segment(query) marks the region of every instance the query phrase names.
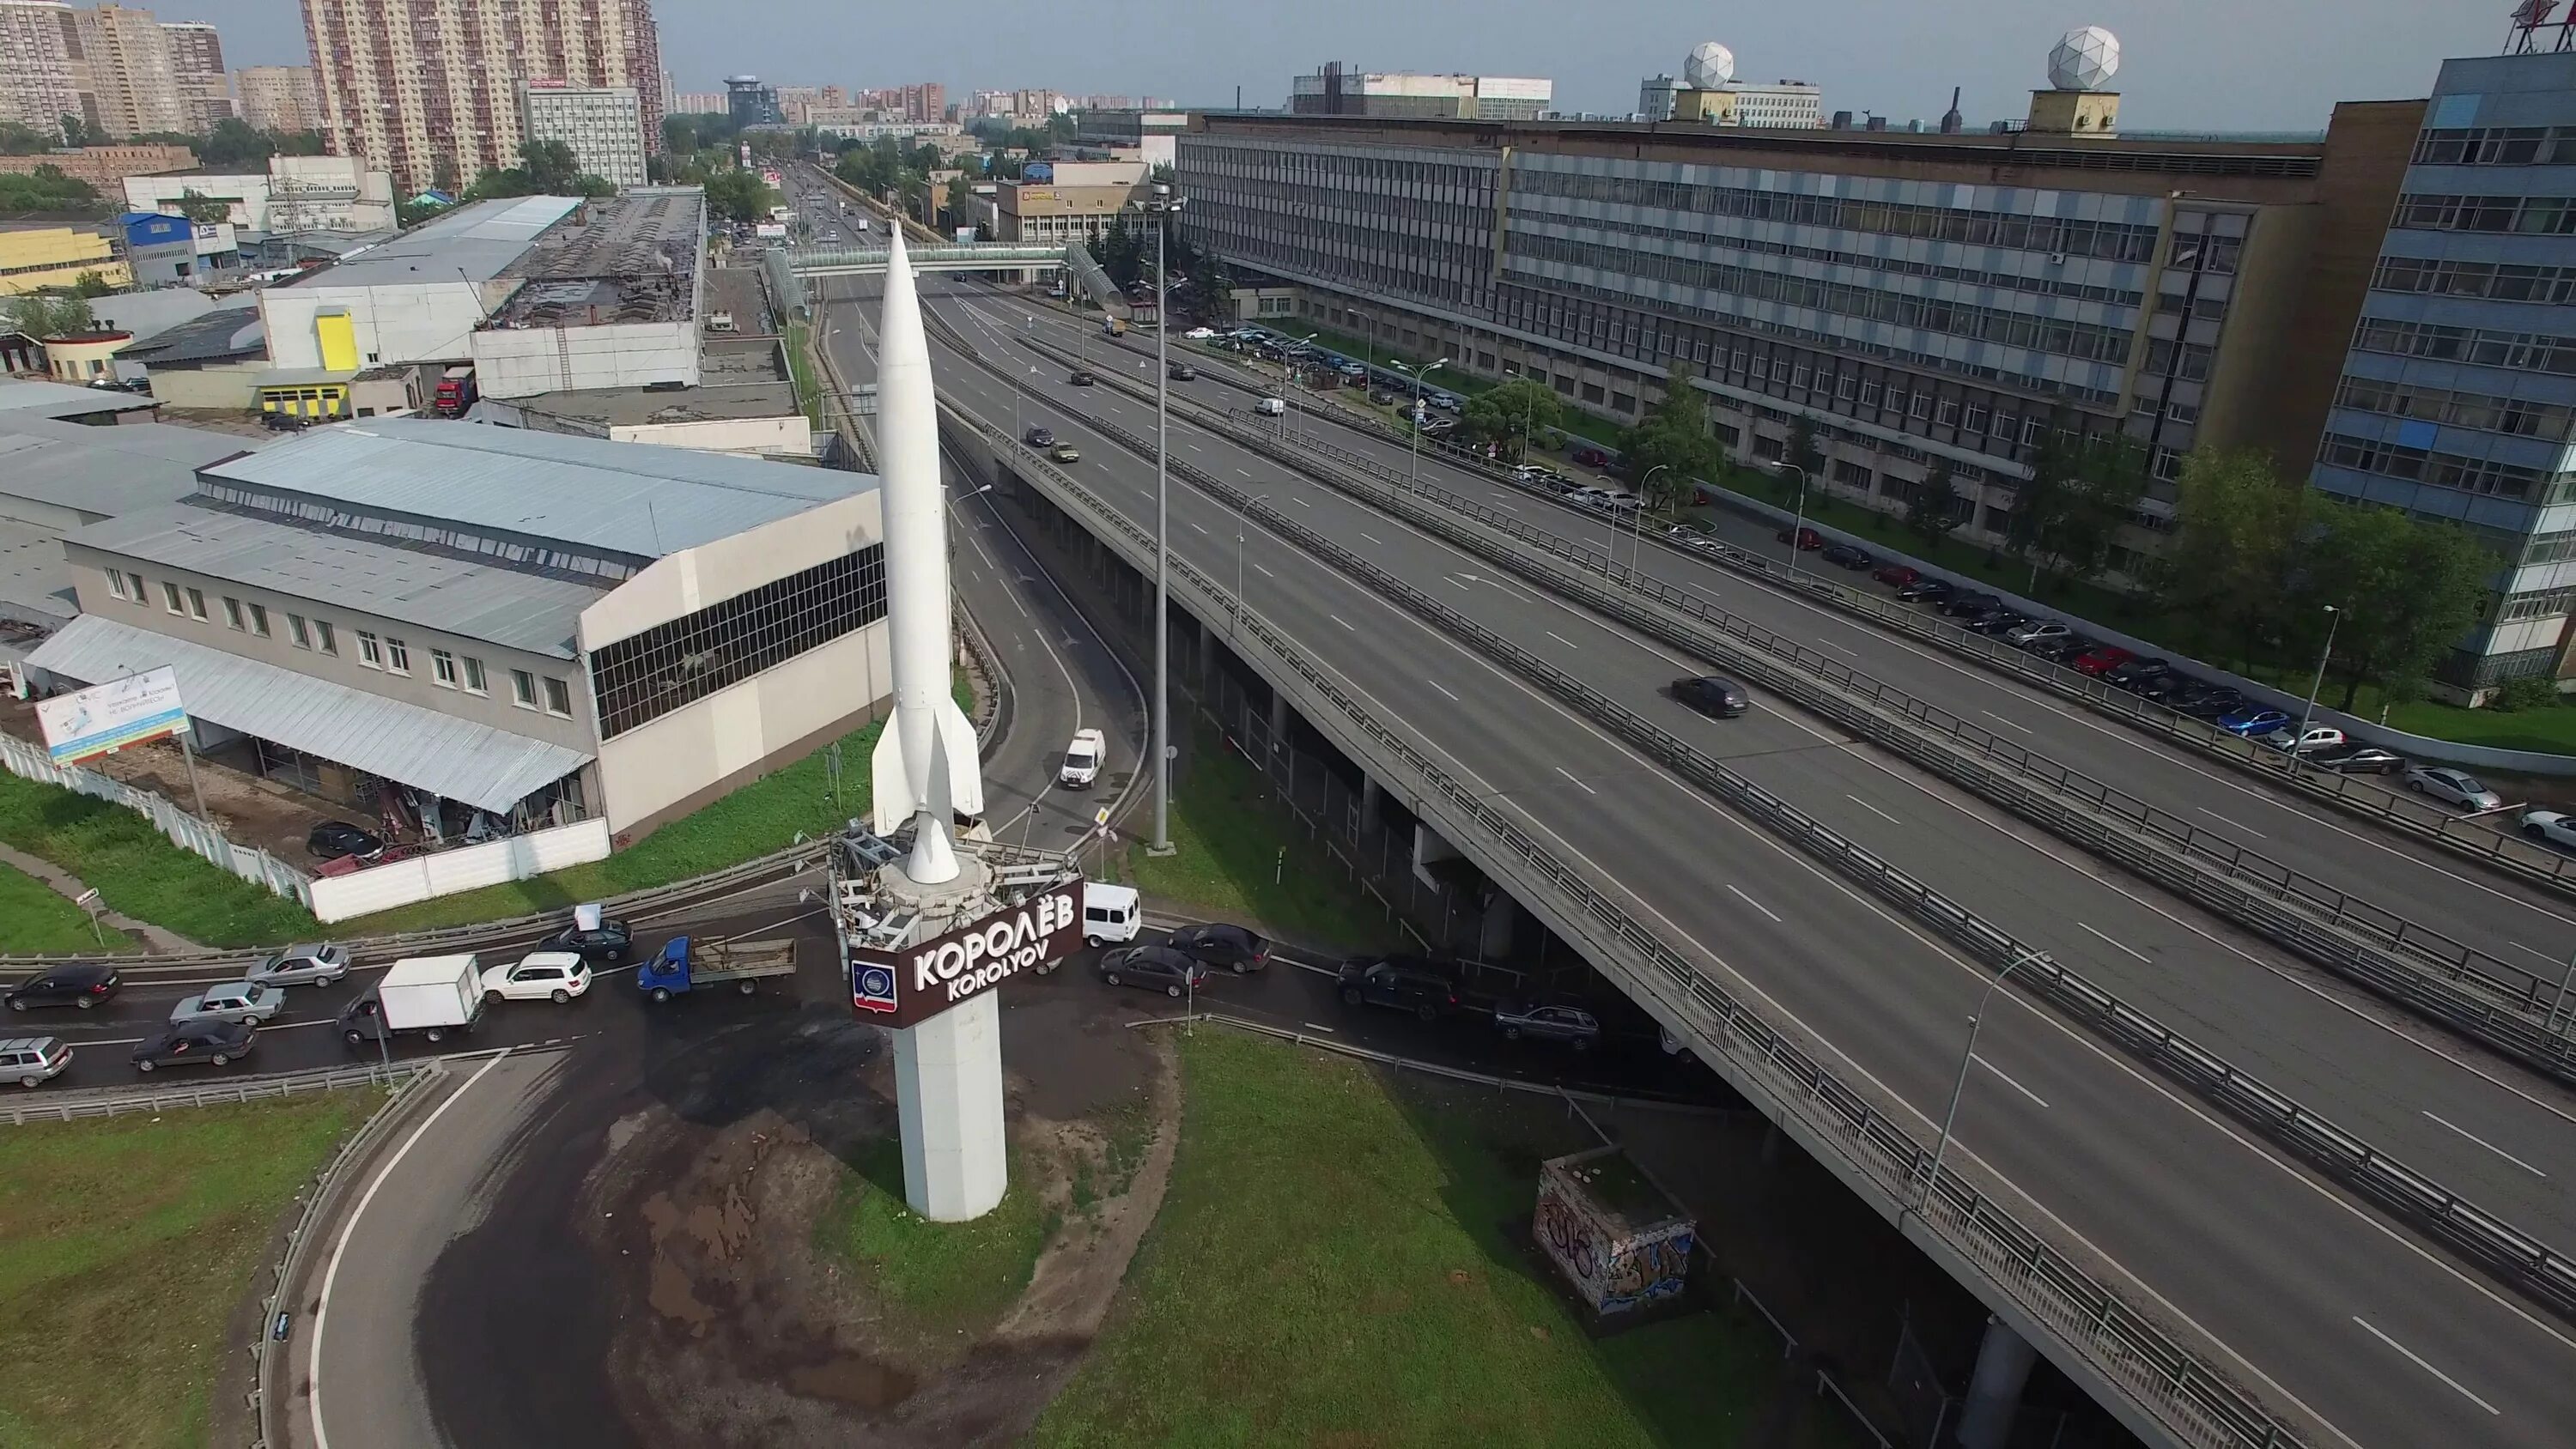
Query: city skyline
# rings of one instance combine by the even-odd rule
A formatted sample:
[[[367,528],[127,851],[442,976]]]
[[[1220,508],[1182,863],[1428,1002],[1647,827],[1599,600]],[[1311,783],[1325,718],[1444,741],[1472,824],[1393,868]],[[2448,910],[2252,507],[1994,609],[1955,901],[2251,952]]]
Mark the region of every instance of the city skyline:
[[[2126,123],[2140,129],[2319,130],[2335,102],[2429,95],[2441,59],[2498,51],[2510,7],[2501,1],[2434,7],[2406,0],[2284,0],[2253,13],[2217,0],[1985,1],[1965,23],[1956,11],[1870,0],[1839,10],[1751,12],[1721,17],[1667,0],[1607,0],[1584,10],[1585,33],[1621,37],[1572,61],[1556,38],[1563,11],[1528,0],[1432,4],[1393,14],[1345,0],[1326,0],[1295,12],[1246,11],[1219,28],[1174,0],[1146,0],[1107,25],[1067,37],[1050,23],[1054,12],[1025,0],[995,0],[973,48],[962,48],[937,10],[878,12],[865,27],[838,25],[838,12],[795,2],[744,10],[699,0],[663,0],[654,7],[669,56],[702,57],[703,74],[673,68],[678,90],[719,90],[723,74],[750,72],[780,84],[885,85],[923,76],[940,80],[953,98],[978,89],[1042,86],[1073,93],[1153,93],[1189,106],[1231,105],[1238,85],[1248,106],[1282,105],[1292,74],[1336,58],[1359,67],[1549,76],[1564,111],[1623,114],[1633,107],[1639,78],[1677,69],[1691,44],[1714,38],[1732,47],[1745,79],[1794,77],[1823,87],[1825,109],[1933,120],[1959,85],[1970,125],[2022,114],[2056,34],[2080,24],[2103,24],[2123,37]],[[233,65],[305,63],[305,41],[295,0],[202,0],[167,17],[216,23]]]

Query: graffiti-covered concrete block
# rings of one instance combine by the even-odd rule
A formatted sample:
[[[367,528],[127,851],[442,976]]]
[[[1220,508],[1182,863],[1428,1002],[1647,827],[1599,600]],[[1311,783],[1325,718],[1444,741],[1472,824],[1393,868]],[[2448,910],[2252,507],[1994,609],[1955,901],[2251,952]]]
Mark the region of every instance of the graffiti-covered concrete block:
[[[1541,1168],[1532,1230],[1538,1244],[1595,1312],[1605,1315],[1627,1312],[1680,1294],[1686,1285],[1690,1256],[1696,1240],[1695,1225],[1615,1147],[1604,1147],[1547,1161]]]

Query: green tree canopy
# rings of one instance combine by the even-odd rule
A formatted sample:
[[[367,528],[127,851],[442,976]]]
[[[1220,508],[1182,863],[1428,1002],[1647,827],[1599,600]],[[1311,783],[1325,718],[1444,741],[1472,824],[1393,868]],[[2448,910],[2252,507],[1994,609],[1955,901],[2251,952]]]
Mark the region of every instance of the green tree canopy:
[[[1505,461],[1516,461],[1524,456],[1528,439],[1542,439],[1565,421],[1565,405],[1551,387],[1532,376],[1513,377],[1494,387],[1466,399],[1461,411],[1461,430],[1471,442],[1499,444]]]
[[[2146,453],[2132,440],[2118,434],[2080,435],[2063,413],[2055,419],[2032,461],[2033,476],[2018,486],[2010,537],[2016,554],[2039,571],[2086,577],[2104,570],[2121,527],[2129,522],[2146,485]]]
[[[86,333],[94,328],[95,321],[86,295],[53,293],[34,293],[11,298],[0,304],[0,319],[4,319],[8,328],[40,339]]]
[[[1928,544],[1936,543],[1965,522],[1974,504],[1958,487],[1950,464],[1936,458],[1923,482],[1917,485],[1908,499],[1903,521],[1905,527]]]
[[[727,221],[748,222],[767,219],[769,209],[778,202],[777,192],[767,185],[758,172],[733,167],[707,176],[705,183],[710,211]]]
[[[106,205],[98,192],[88,184],[66,176],[58,166],[40,164],[32,174],[0,173],[0,216],[34,213],[66,213],[84,216],[105,215]]]
[[[57,143],[57,138],[34,127],[13,121],[0,121],[0,154],[11,155],[37,154],[53,148]]]
[[[522,167],[532,193],[547,195],[577,195],[581,173],[578,160],[569,144],[559,139],[535,139],[524,142],[522,148]]]
[[[2461,526],[2417,519],[2397,509],[2344,502],[2311,491],[2307,507],[2309,526],[2280,630],[2287,645],[2306,656],[2322,647],[2330,605],[2338,611],[2328,672],[2344,681],[2340,708],[2351,709],[2361,684],[2421,680],[2475,623],[2500,560]]]
[[[2303,480],[2282,478],[2261,452],[2202,449],[2187,457],[2176,485],[2175,534],[2153,581],[2160,603],[2176,617],[2187,620],[2217,656],[2249,664],[2278,648],[2279,602],[2287,591],[2301,539],[2310,526],[2310,492]]]
[[[1669,372],[1664,394],[1634,426],[1624,431],[1620,445],[1628,473],[1646,492],[1649,501],[1667,507],[1695,496],[1695,482],[1718,472],[1724,456],[1707,427],[1705,398],[1694,384],[1695,375],[1689,365],[1676,362]]]
[[[230,203],[222,199],[209,197],[191,188],[184,190],[178,204],[181,215],[195,223],[219,223],[227,220],[230,214]]]

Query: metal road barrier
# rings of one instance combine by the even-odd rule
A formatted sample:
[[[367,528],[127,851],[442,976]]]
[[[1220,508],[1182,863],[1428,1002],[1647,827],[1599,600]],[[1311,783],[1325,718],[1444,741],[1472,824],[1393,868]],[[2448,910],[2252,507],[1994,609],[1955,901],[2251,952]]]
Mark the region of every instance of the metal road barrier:
[[[389,1067],[373,1064],[250,1077],[185,1090],[103,1089],[46,1094],[42,1098],[0,1099],[0,1116],[12,1126],[110,1116],[267,1099],[368,1086],[400,1084],[428,1069],[413,1061]]]
[[[1378,718],[1280,631],[1185,558],[1171,557],[1170,574],[1214,616],[1238,620],[1237,648],[1251,650],[1306,717],[1403,794],[1409,806],[1454,842],[1473,846],[1519,899],[1601,966],[1693,1027],[1707,1059],[1892,1219],[1912,1219],[1927,1248],[1987,1283],[2039,1338],[2051,1340],[2180,1444],[2245,1449],[2297,1445],[2301,1437],[2155,1319],[2140,1311],[1970,1179],[1966,1168],[1934,1157],[1871,1092],[1838,1076],[1812,1051],[1692,963],[1680,950],[1617,904],[1614,883],[1560,857],[1473,788],[1441,768],[1409,734]],[[1102,536],[1132,562],[1151,562],[1155,539],[1098,495],[1029,452],[1003,430],[943,403],[945,418],[1006,458],[1058,503],[1093,520]],[[977,356],[951,332],[950,345]]]
[[[1686,779],[1882,896],[1991,968],[2019,970],[2039,995],[2358,1190],[2422,1222],[2430,1231],[2556,1309],[2576,1316],[2576,1263],[2090,981],[1800,811],[1795,806],[1520,645],[1268,504],[1252,502],[1241,490],[1176,457],[1166,465],[1193,484],[1222,498],[1294,545],[1397,603],[1550,693]],[[2336,955],[2333,941],[2315,941],[2291,920],[2272,924],[2265,934],[2305,942],[2302,954]],[[1885,734],[1846,701],[1821,699],[1829,717],[1869,735]],[[2190,880],[2159,881],[2243,919],[2256,904],[2192,891]],[[1148,458],[1151,442],[1113,424],[1090,423]],[[2150,859],[2134,862],[2151,880],[2172,875]],[[2037,801],[2032,813],[2048,815],[2051,802]],[[2084,833],[2075,821],[2067,832],[2081,841]]]
[[[2555,1020],[2557,982],[2478,951],[2206,832],[2161,828],[2176,818],[1777,633],[1708,603],[1687,590],[1619,568],[1603,554],[1447,490],[1409,485],[1392,471],[1329,443],[1304,446],[1383,477],[1375,489],[1306,461],[1297,466],[1323,482],[1644,632],[1742,672],[1835,722],[2384,996],[2416,1008],[2562,1080],[2576,1081],[2576,1020]],[[1262,430],[1188,408],[1200,426],[1248,446],[1265,447],[1276,440]],[[1201,489],[1234,500],[1241,491],[1177,459],[1169,466]],[[1150,457],[1151,444],[1108,423],[1090,422]],[[1601,579],[1568,576],[1525,550],[1559,559]],[[1685,617],[1680,620],[1643,609],[1633,594]],[[1140,396],[1144,390],[1120,378],[1111,385]],[[1927,749],[1927,732],[1952,748]]]

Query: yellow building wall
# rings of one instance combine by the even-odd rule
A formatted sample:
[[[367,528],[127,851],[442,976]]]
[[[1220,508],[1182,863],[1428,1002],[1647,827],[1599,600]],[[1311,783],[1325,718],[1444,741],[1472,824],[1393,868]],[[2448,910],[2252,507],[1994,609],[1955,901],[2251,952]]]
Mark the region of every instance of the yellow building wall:
[[[42,228],[0,233],[0,295],[19,295],[48,288],[72,288],[84,273],[97,272],[111,287],[130,287],[134,278],[127,264],[116,257],[106,237],[67,228]]]
[[[360,367],[358,346],[355,338],[353,317],[344,311],[318,314],[314,320],[322,368],[334,371],[355,371]]]

